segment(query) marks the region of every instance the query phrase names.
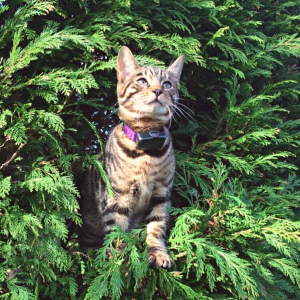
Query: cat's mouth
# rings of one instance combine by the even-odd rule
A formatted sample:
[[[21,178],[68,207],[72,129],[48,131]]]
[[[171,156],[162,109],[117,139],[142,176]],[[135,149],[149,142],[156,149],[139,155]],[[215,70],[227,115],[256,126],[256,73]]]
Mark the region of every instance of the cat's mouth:
[[[157,98],[147,103],[147,105],[150,105],[154,103],[160,103],[160,105],[163,105],[163,103]]]

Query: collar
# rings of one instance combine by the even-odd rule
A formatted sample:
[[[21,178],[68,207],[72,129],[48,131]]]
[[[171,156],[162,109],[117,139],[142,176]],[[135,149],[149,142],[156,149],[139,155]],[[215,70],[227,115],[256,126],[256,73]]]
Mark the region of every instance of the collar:
[[[152,150],[156,149],[158,150],[162,148],[166,140],[167,136],[165,131],[163,127],[160,131],[152,130],[153,131],[140,132],[136,132],[131,128],[124,122],[123,124],[123,128],[125,135],[131,139],[132,141],[136,143],[138,149],[145,150]]]
[[[125,135],[127,135],[132,141],[136,142],[137,134],[137,132],[136,132],[132,129],[124,122],[123,124],[123,128]]]

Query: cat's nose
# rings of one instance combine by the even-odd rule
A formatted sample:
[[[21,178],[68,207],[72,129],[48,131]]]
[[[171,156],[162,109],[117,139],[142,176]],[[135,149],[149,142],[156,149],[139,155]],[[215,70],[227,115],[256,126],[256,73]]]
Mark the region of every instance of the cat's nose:
[[[157,98],[161,93],[162,95],[162,90],[160,89],[156,89],[152,90],[153,94],[154,92]]]

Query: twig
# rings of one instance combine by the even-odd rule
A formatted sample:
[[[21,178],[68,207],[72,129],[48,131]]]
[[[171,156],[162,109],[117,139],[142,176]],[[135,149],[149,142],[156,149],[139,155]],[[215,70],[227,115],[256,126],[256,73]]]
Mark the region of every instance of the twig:
[[[74,91],[71,91],[67,97],[66,97],[64,102],[62,108],[58,110],[58,113],[60,113],[64,110],[70,99],[74,93]]]
[[[10,138],[6,138],[3,144],[1,146],[0,144],[0,149],[4,147],[9,140],[10,142]]]
[[[9,135],[7,135],[5,140],[3,144],[1,146],[0,144],[0,149],[4,147],[8,141],[11,141],[11,136]]]
[[[25,145],[25,143],[21,143],[17,150],[16,151],[10,158],[9,160],[8,160],[0,166],[0,172],[3,169],[12,162],[19,153],[21,150]]]

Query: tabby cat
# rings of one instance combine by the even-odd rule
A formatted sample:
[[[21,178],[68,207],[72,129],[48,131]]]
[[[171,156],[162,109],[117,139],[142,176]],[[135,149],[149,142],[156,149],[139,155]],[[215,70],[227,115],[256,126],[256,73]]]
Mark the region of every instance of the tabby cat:
[[[139,67],[130,50],[126,47],[122,47],[118,55],[117,64],[117,75],[118,79],[117,90],[119,109],[119,117],[124,123],[115,127],[109,137],[106,145],[105,156],[105,167],[113,189],[114,196],[110,198],[98,172],[93,168],[89,170],[89,174],[82,179],[81,186],[81,210],[83,221],[80,237],[80,245],[84,248],[96,248],[102,246],[103,236],[109,232],[113,226],[117,225],[126,231],[137,227],[139,222],[144,221],[147,225],[147,236],[146,240],[149,265],[159,267],[170,268],[173,262],[167,251],[165,243],[168,215],[167,209],[171,204],[171,190],[173,182],[175,167],[175,162],[170,134],[166,126],[170,121],[178,100],[178,86],[185,56],[181,56],[166,70],[156,67]],[[151,149],[151,141],[149,148],[142,150],[135,141],[136,134],[141,132],[160,133],[165,137],[160,149]]]

